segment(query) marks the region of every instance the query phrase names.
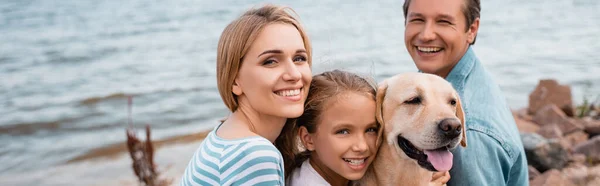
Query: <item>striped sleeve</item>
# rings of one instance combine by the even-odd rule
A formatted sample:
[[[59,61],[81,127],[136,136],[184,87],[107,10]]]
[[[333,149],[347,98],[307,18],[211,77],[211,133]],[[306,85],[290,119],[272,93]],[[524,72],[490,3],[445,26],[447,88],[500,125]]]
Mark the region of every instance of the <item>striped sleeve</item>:
[[[268,140],[261,140],[259,141],[251,141],[240,144],[237,150],[233,150],[230,154],[224,154],[225,159],[222,163],[221,172],[222,170],[222,181],[223,185],[274,185],[283,185],[283,161],[280,153]]]
[[[180,184],[181,186],[212,185],[284,185],[284,178],[283,159],[280,153],[273,144],[263,138],[252,138],[244,140],[237,140],[233,141],[218,139],[213,135],[209,135],[202,143],[190,162],[183,176]]]

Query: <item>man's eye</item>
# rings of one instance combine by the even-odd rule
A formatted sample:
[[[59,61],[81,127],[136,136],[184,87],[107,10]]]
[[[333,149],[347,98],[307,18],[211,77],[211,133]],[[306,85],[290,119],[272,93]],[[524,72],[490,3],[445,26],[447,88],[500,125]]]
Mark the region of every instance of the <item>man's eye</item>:
[[[452,25],[453,24],[449,21],[445,20],[439,20],[441,21],[437,21],[440,23]]]
[[[415,18],[415,19],[410,20],[410,22],[424,22],[424,20],[419,18]]]

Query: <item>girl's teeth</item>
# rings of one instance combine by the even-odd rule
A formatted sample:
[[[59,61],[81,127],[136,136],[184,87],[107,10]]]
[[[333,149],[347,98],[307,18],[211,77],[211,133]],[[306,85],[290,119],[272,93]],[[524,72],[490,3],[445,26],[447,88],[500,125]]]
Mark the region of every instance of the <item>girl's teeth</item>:
[[[344,160],[352,165],[360,165],[364,163],[365,159],[357,159],[359,160],[355,159],[344,159]]]

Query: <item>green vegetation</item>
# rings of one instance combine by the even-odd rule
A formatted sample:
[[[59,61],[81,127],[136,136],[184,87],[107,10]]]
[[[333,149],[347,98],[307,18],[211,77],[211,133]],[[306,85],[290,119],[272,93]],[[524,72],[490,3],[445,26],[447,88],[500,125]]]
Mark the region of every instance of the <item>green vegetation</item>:
[[[598,115],[600,110],[600,95],[596,95],[596,99],[592,101],[589,99],[593,96],[591,92],[590,91],[592,84],[590,81],[585,82],[586,86],[584,89],[583,98],[583,103],[576,108],[577,118],[582,118],[588,116],[592,116],[592,114]]]

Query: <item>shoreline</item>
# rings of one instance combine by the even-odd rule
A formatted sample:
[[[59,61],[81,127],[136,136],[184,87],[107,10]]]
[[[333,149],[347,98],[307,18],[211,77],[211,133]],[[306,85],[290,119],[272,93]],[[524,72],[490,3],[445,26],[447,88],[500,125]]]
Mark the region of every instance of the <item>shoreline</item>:
[[[132,161],[126,146],[126,141],[125,130],[123,130],[123,143],[111,145],[92,150],[82,155],[63,163],[35,170],[18,173],[0,175],[0,185],[24,186],[29,185],[71,185],[76,182],[79,185],[111,185],[138,186],[139,184],[132,168]],[[196,133],[172,137],[161,140],[153,141],[155,152],[155,163],[159,172],[159,178],[163,178],[171,181],[171,185],[178,185],[181,178],[191,158],[202,141],[211,130],[206,130]],[[139,136],[144,140],[145,136]]]

